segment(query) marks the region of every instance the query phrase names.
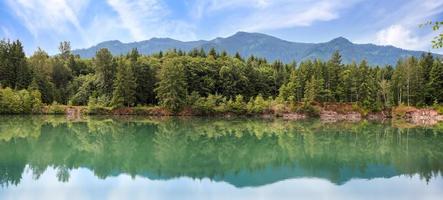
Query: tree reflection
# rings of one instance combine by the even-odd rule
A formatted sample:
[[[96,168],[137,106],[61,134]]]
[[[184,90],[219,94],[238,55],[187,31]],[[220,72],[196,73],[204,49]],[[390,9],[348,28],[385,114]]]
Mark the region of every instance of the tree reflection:
[[[69,170],[88,167],[99,179],[124,173],[133,176],[142,176],[152,179],[167,179],[184,176],[195,178],[210,178],[216,181],[226,181],[238,187],[247,186],[258,186],[289,178],[304,177],[315,177],[327,179],[336,184],[341,184],[353,178],[364,178],[389,177],[402,174],[409,175],[419,174],[423,179],[427,180],[440,174],[443,168],[443,132],[441,128],[400,128],[385,124],[364,122],[356,123],[339,123],[325,124],[318,121],[290,122],[278,120],[238,119],[169,118],[113,119],[88,118],[81,121],[68,121],[61,117],[0,117],[0,182],[3,186],[19,184],[22,175],[26,167],[30,168],[36,180],[49,167],[57,168],[57,178],[61,181],[69,181]]]

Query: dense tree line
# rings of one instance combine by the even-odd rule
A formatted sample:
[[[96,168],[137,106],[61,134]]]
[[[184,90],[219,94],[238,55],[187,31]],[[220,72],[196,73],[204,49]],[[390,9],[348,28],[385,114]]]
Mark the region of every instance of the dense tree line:
[[[186,53],[180,50],[172,50],[142,57],[135,48],[128,55],[113,56],[108,49],[100,49],[92,59],[82,59],[72,53],[69,42],[61,42],[58,55],[50,56],[39,48],[29,59],[25,56],[21,42],[2,40],[0,44],[0,83],[2,88],[11,88],[16,91],[23,90],[39,92],[42,102],[48,104],[55,102],[62,104],[87,105],[90,101],[97,105],[116,107],[144,105],[161,105],[176,113],[187,106],[192,107],[197,105],[210,107],[216,105],[223,104],[234,109],[244,109],[248,107],[253,110],[254,105],[265,104],[267,100],[295,103],[299,102],[308,105],[325,102],[351,102],[369,110],[375,111],[401,104],[424,106],[443,102],[443,65],[441,60],[430,53],[423,54],[420,58],[410,57],[399,60],[396,66],[371,66],[364,60],[358,63],[343,64],[339,52],[335,52],[328,61],[309,60],[298,63],[294,62],[286,64],[279,61],[269,62],[265,59],[256,57],[242,58],[238,53],[231,57],[225,52],[216,52],[213,48],[208,52],[198,48]],[[8,97],[1,93],[0,101]]]

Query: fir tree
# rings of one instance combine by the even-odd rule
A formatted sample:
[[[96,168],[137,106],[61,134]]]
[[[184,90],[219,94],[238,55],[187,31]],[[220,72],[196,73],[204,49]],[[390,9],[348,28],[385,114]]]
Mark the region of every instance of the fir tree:
[[[432,68],[430,72],[430,82],[428,83],[428,87],[430,91],[431,97],[434,102],[441,103],[443,102],[443,65],[439,60],[435,60],[433,64]]]
[[[112,105],[119,107],[120,106],[129,106],[127,107],[134,105],[135,101],[136,83],[132,68],[131,68],[130,64],[125,61],[121,59],[120,59],[118,63],[117,73],[116,75],[116,79],[114,83],[114,88],[112,101]]]

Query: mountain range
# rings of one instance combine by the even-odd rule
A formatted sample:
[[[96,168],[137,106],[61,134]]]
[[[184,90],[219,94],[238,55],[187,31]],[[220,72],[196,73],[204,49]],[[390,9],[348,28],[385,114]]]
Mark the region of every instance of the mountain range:
[[[219,37],[212,40],[202,40],[185,42],[168,38],[154,38],[138,42],[124,43],[117,40],[105,41],[89,48],[73,50],[73,53],[78,55],[83,58],[91,58],[95,56],[96,51],[102,48],[108,48],[113,55],[119,55],[128,53],[132,49],[136,47],[141,54],[147,55],[161,51],[166,51],[174,48],[187,51],[197,48],[202,48],[207,51],[213,47],[220,52],[224,50],[233,55],[238,51],[242,57],[248,57],[252,55],[265,58],[269,61],[281,60],[283,62],[288,63],[294,60],[298,62],[309,59],[320,59],[325,60],[329,59],[333,52],[337,50],[341,53],[343,63],[358,62],[365,59],[372,65],[395,65],[399,58],[414,56],[418,57],[425,52],[421,51],[406,50],[392,46],[383,46],[372,44],[356,44],[343,37],[339,37],[327,42],[319,43],[305,43],[288,41],[264,34],[260,33],[237,32],[233,35],[225,38]],[[435,54],[437,57],[442,55]]]

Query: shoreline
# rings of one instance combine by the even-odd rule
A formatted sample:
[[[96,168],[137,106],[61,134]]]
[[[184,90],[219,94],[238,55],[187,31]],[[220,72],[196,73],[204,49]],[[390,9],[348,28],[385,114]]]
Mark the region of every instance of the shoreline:
[[[84,116],[125,116],[174,117],[213,117],[228,118],[241,117],[250,118],[273,119],[279,118],[290,121],[295,121],[309,119],[319,119],[322,121],[331,123],[344,121],[349,122],[358,122],[364,120],[374,121],[397,120],[403,120],[409,123],[419,125],[434,125],[439,122],[443,122],[443,114],[439,113],[436,109],[430,108],[419,108],[404,106],[398,106],[378,112],[362,113],[355,110],[344,110],[332,104],[322,107],[317,107],[319,110],[318,115],[314,116],[299,112],[276,112],[271,110],[267,112],[250,114],[251,113],[242,113],[224,112],[209,114],[198,114],[194,112],[190,108],[185,109],[181,112],[174,114],[161,107],[157,106],[132,107],[114,108],[102,107],[98,109],[96,107],[92,113],[87,106],[81,106],[55,105],[44,106],[41,112],[34,114],[49,115],[64,115],[70,119],[80,118]]]

